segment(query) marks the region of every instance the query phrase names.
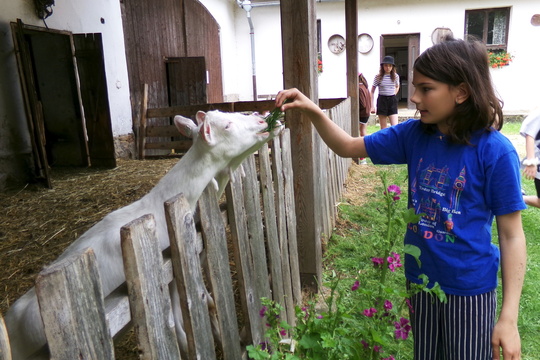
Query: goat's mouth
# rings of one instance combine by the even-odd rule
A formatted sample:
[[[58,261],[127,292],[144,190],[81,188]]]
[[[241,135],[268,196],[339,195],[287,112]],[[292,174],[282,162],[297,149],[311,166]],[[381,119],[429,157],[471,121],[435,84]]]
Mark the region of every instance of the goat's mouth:
[[[277,120],[270,126],[264,127],[266,128],[256,134],[261,135],[265,135],[267,136],[271,134],[276,135],[277,135],[283,130],[284,126],[285,125],[280,122],[282,121]]]

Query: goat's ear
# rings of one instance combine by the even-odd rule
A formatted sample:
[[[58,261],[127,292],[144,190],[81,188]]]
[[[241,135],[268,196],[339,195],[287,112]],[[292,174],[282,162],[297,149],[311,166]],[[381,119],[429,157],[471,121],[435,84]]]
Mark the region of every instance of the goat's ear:
[[[198,111],[196,115],[196,119],[199,126],[200,126],[199,131],[199,136],[207,143],[211,145],[212,145],[213,140],[211,128],[211,127],[208,120],[207,122],[207,115],[206,113],[202,111]]]
[[[191,119],[183,117],[177,114],[174,118],[174,122],[176,127],[177,127],[181,134],[189,138],[193,138],[196,134],[197,126]]]
[[[196,120],[198,125],[201,125],[204,121],[206,118],[206,113],[202,111],[198,111],[196,114]]]
[[[213,145],[213,139],[211,125],[210,127],[209,121],[203,121],[202,124],[199,129],[199,137],[204,140],[204,141],[210,145]]]

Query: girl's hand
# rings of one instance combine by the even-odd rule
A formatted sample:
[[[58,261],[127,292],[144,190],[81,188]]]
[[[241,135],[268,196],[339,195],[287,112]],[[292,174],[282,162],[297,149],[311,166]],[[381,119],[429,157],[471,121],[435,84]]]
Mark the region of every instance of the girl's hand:
[[[376,110],[375,112],[375,107],[372,107],[371,109],[371,113],[374,114],[375,114]]]
[[[528,179],[532,179],[536,176],[537,170],[537,166],[532,165],[530,166],[526,166],[524,170],[523,171],[524,176]]]
[[[320,108],[314,103],[306,96],[296,88],[291,88],[279,92],[276,97],[275,102],[276,107],[280,107],[281,111],[285,112],[287,110],[292,109],[296,109],[304,111],[313,112],[317,111]],[[284,104],[285,99],[288,101]]]
[[[499,320],[495,326],[492,339],[493,353],[493,360],[517,360],[521,359],[521,343],[519,333],[517,327],[514,323]]]

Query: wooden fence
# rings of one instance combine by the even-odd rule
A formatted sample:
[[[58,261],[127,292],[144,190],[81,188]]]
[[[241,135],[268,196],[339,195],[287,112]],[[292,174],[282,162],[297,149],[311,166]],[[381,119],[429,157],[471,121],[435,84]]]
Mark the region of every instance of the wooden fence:
[[[273,299],[285,306],[283,316],[291,324],[295,323],[294,306],[302,301],[296,237],[296,221],[289,132],[287,128],[281,135],[249,157],[233,175],[226,189],[226,201],[220,204],[213,187],[209,185],[198,202],[197,221],[181,193],[165,203],[171,247],[163,253],[159,251],[153,215],[149,214],[134,220],[121,229],[122,247],[127,283],[109,296],[106,307],[92,250],[66,259],[47,268],[39,274],[35,285],[52,359],[114,359],[113,337],[131,327],[135,328],[142,359],[224,359],[237,360],[246,358],[245,345],[262,342],[266,326],[259,314],[262,297]],[[350,160],[338,158],[321,144],[322,158],[326,165],[328,186],[323,206],[327,215],[326,227],[329,235],[335,218],[335,204],[340,196]],[[172,320],[169,286],[176,287],[182,310],[183,326],[187,339],[187,348],[178,345]],[[7,335],[0,315],[0,360],[11,360]],[[328,112],[335,121],[351,122],[346,101]]]

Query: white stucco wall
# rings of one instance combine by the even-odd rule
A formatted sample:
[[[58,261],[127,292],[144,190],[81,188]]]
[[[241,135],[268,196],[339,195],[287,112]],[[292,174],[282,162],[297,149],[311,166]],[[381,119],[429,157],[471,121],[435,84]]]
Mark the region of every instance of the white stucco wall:
[[[504,108],[506,112],[525,113],[538,103],[538,93],[535,86],[540,80],[540,72],[535,71],[535,60],[540,58],[540,47],[533,45],[534,39],[540,38],[540,27],[531,26],[530,19],[536,13],[540,13],[540,9],[534,2],[526,0],[509,1],[505,0],[456,0],[451,2],[444,0],[394,0],[390,1],[364,0],[358,2],[358,34],[365,32],[370,34],[375,42],[371,53],[358,55],[359,71],[363,72],[370,83],[379,69],[381,35],[394,35],[414,33],[420,34],[420,52],[431,46],[431,34],[436,27],[449,27],[457,38],[464,38],[465,9],[473,9],[511,6],[508,51],[515,56],[511,65],[504,68],[491,70],[495,85],[505,104]],[[253,7],[251,14],[254,26],[257,87],[258,94],[276,94],[283,86],[281,56],[280,12],[278,6]],[[316,3],[317,18],[321,20],[323,72],[319,77],[319,96],[323,98],[342,97],[346,96],[346,53],[336,55],[330,52],[327,46],[328,38],[336,33],[345,37],[344,1]],[[244,11],[236,7],[236,56],[235,60],[227,59],[223,51],[225,94],[237,93],[240,100],[252,100],[251,71],[251,56],[249,34],[249,27]],[[235,75],[233,80],[230,76],[229,71]],[[222,33],[222,39],[227,36]],[[233,67],[227,64],[235,63]]]
[[[107,0],[57,0],[53,15],[46,20],[48,26],[55,29],[66,30],[76,33],[101,33],[102,35],[109,102],[113,134],[115,136],[132,133],[132,118],[128,78],[122,21],[119,1]],[[105,23],[100,23],[103,17]]]

